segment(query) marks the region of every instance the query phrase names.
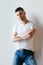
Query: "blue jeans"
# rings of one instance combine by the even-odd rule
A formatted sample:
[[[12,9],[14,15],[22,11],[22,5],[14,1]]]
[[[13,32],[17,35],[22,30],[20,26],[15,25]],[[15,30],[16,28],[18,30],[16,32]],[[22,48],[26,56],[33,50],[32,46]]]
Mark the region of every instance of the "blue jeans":
[[[14,56],[13,65],[23,65],[24,62],[25,64],[26,65],[37,65],[36,61],[34,57],[34,52],[29,50],[23,49],[19,50],[17,50]]]

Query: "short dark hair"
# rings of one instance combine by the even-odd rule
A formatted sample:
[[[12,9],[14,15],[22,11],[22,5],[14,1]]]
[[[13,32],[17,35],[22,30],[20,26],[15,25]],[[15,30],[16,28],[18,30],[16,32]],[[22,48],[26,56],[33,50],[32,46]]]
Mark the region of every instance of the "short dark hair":
[[[15,9],[15,13],[16,12],[21,10],[23,11],[25,10],[21,7],[19,7]]]

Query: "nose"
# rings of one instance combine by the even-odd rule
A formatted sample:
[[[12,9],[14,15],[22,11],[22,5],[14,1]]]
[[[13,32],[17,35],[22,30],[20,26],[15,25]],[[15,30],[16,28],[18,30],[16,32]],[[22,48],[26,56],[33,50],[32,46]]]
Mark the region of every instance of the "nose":
[[[19,15],[20,18],[23,16]]]

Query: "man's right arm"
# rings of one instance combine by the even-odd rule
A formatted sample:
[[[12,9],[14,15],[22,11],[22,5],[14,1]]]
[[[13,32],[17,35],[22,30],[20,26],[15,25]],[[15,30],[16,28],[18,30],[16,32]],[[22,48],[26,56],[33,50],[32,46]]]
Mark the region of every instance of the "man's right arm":
[[[17,32],[13,32],[12,37],[12,41],[15,42],[20,41],[21,40],[20,36],[18,36]]]

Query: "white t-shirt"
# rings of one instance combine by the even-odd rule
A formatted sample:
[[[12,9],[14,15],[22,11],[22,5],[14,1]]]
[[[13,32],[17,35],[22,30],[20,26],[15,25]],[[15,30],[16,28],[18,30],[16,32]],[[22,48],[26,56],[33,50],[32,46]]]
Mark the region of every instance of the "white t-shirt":
[[[29,22],[25,24],[20,23],[16,25],[14,25],[13,30],[13,32],[17,32],[20,36],[23,35],[25,35],[28,31],[29,33],[32,28],[36,28],[33,23],[34,22],[29,21],[31,22]],[[15,46],[16,46],[16,50],[21,49],[26,49],[34,51],[34,44],[33,43],[34,39],[34,35],[32,38],[18,42],[14,42]]]

